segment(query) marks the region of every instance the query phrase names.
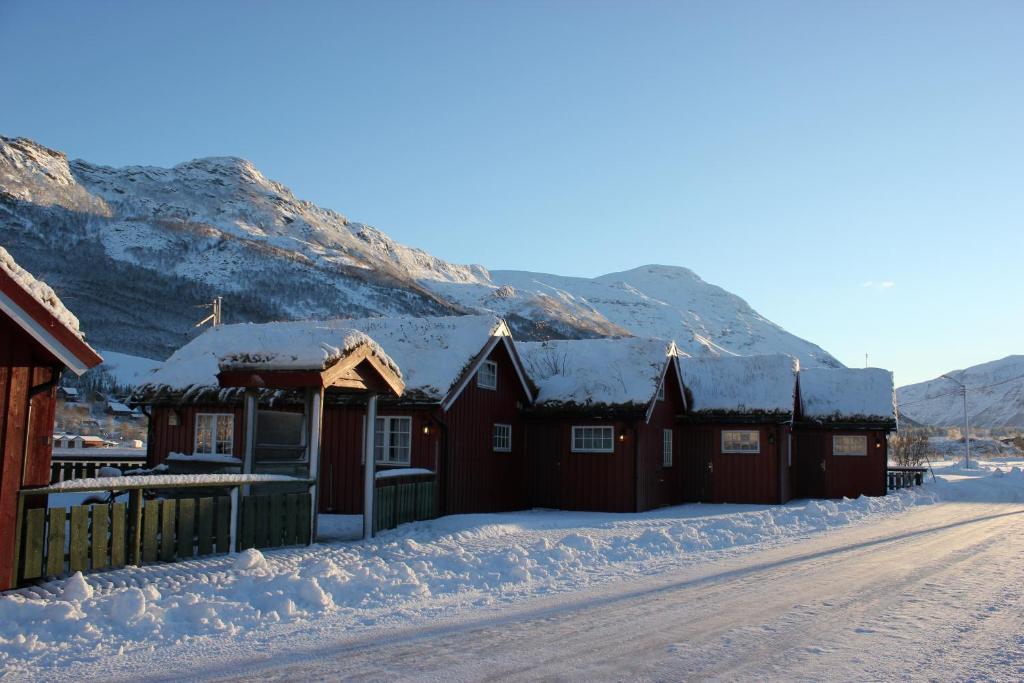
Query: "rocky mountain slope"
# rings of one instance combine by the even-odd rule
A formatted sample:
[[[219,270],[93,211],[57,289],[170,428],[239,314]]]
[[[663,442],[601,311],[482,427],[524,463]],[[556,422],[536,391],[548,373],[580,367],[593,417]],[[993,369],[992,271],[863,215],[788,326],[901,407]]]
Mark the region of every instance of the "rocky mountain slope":
[[[110,168],[74,160],[30,140],[0,137],[0,241],[20,263],[56,288],[98,347],[162,359],[193,334],[191,324],[204,315],[197,307],[219,294],[225,296],[226,321],[402,314],[418,315],[493,312],[506,318],[519,338],[530,339],[634,335],[672,338],[693,353],[791,353],[805,365],[839,365],[826,351],[789,333],[751,309],[742,299],[704,281],[687,268],[648,266],[590,279],[514,271],[490,271],[479,265],[455,265],[394,241],[381,231],[295,197],[288,188],[263,176],[249,161],[229,157],[197,159],[171,168],[141,167]]]
[[[972,428],[1011,428],[1024,429],[1024,355],[1012,355],[1002,359],[946,373],[968,387],[968,411]],[[901,414],[920,424],[942,426],[960,426],[963,422],[963,401],[959,385],[942,377],[932,380],[899,388],[897,392]]]

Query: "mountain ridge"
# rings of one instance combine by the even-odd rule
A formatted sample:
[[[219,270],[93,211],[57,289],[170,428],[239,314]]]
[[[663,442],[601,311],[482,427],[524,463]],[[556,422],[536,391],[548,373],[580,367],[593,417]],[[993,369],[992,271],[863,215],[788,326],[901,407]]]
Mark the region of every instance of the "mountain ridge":
[[[968,412],[972,428],[1024,428],[1024,355],[1011,355],[1003,358],[945,373],[968,387]],[[963,399],[959,384],[941,377],[897,388],[901,414],[920,424],[961,427],[963,423]]]
[[[0,239],[24,265],[57,288],[101,347],[162,359],[194,333],[190,325],[202,315],[194,309],[219,294],[225,296],[229,321],[391,315],[435,315],[489,312],[506,317],[518,338],[531,339],[637,335],[673,338],[690,353],[790,353],[807,365],[841,365],[823,349],[791,334],[756,312],[743,299],[703,280],[690,268],[652,264],[588,279],[512,270],[490,270],[479,264],[452,264],[421,249],[398,243],[381,230],[296,197],[288,187],[263,175],[249,160],[228,156],[195,159],[171,166],[104,166],[74,159],[27,139],[0,137]]]

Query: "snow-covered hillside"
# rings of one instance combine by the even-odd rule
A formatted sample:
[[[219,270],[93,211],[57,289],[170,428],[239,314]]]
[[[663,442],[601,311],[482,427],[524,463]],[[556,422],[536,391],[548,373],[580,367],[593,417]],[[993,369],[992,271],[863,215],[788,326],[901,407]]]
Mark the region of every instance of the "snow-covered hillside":
[[[763,318],[740,298],[706,282],[685,267],[647,266],[590,279],[514,271],[489,271],[481,265],[455,265],[392,240],[381,231],[295,197],[288,188],[263,176],[250,162],[233,157],[201,158],[169,168],[141,167],[110,168],[75,160],[29,140],[0,137],[0,241],[22,264],[53,285],[82,320],[92,339],[103,348],[163,358],[185,341],[200,313],[195,307],[223,294],[228,322],[309,318],[494,313],[506,318],[517,337],[525,339],[568,338],[627,335],[676,339],[683,350],[696,354],[788,353],[799,358],[804,367],[839,365],[827,352]]]
[[[1012,355],[1002,359],[946,373],[968,387],[968,409],[972,427],[987,428],[1011,427],[1024,429],[1024,355]],[[955,382],[940,377],[932,380],[899,388],[897,393],[901,415],[923,424],[943,426],[960,426],[963,421],[963,401],[959,386]]]

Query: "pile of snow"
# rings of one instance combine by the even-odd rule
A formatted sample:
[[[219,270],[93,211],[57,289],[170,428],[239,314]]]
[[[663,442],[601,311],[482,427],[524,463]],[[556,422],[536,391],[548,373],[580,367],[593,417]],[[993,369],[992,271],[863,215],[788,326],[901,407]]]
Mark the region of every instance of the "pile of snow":
[[[454,516],[406,525],[368,542],[342,543],[272,551],[249,550],[237,555],[73,577],[0,597],[0,667],[29,676],[119,654],[148,657],[178,643],[193,647],[261,648],[260,643],[275,642],[275,634],[305,632],[312,648],[323,633],[351,632],[397,621],[434,620],[461,610],[519,601],[534,595],[573,591],[637,576],[669,571],[729,554],[766,548],[807,534],[892,515],[937,501],[948,486],[943,482],[880,498],[834,501],[802,501],[780,506],[687,505],[638,514],[617,514],[544,511]],[[1019,472],[1005,475],[999,484],[1024,484]]]
[[[135,387],[147,382],[151,374],[163,365],[161,361],[102,349],[99,354],[103,357],[103,362],[98,369],[107,372],[114,380],[118,386],[127,387]]]
[[[0,246],[0,271],[4,272],[9,278],[52,314],[57,321],[80,339],[85,339],[79,328],[79,321],[64,305],[51,287],[44,282],[38,280],[30,273],[19,266],[7,250]]]
[[[345,320],[347,324],[366,333],[382,346],[401,369],[407,397],[438,401],[444,398],[468,366],[495,334],[505,334],[502,320],[492,315],[457,316],[368,318]]]
[[[185,454],[178,452],[170,452],[165,460],[167,462],[200,463],[211,463],[229,465],[241,465],[242,461],[234,456],[219,454]]]
[[[408,476],[423,475],[434,475],[433,471],[428,469],[422,468],[406,467],[408,468],[396,468],[377,471],[374,476],[378,479],[384,479]]]
[[[149,376],[148,382],[139,389],[140,395],[159,390],[182,391],[187,396],[193,393],[218,388],[217,373],[224,369],[269,370],[322,370],[330,367],[358,347],[367,345],[372,353],[399,375],[398,366],[374,340],[345,320],[332,320],[223,325],[211,328],[175,352],[162,366]]]
[[[754,356],[679,357],[680,376],[689,396],[689,413],[722,414],[792,414],[795,406],[799,362],[790,356],[779,354]]]
[[[803,417],[818,420],[857,421],[895,421],[893,374],[889,371],[876,368],[808,368],[800,370],[799,377],[801,410]]]
[[[663,340],[633,337],[617,339],[556,340],[551,341],[519,343],[517,347],[529,375],[538,388],[537,405],[621,406],[625,405],[646,406],[654,397],[668,363],[676,352],[674,345]]]

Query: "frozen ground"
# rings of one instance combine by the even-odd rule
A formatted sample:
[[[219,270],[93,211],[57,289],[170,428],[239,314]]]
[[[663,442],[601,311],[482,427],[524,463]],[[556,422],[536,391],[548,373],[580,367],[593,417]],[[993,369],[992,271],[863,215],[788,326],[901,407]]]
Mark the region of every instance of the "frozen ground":
[[[1003,462],[967,472],[947,463],[937,483],[882,499],[794,504],[778,507],[688,505],[636,516],[543,512],[452,517],[389,531],[372,544],[342,543],[122,571],[64,581],[0,599],[0,662],[10,678],[82,679],[263,678],[274,680],[358,678],[478,679],[483,677],[601,679],[642,678],[796,679],[967,678],[1018,680],[1024,673],[1024,645],[1019,608],[1024,576],[1024,473]]]

